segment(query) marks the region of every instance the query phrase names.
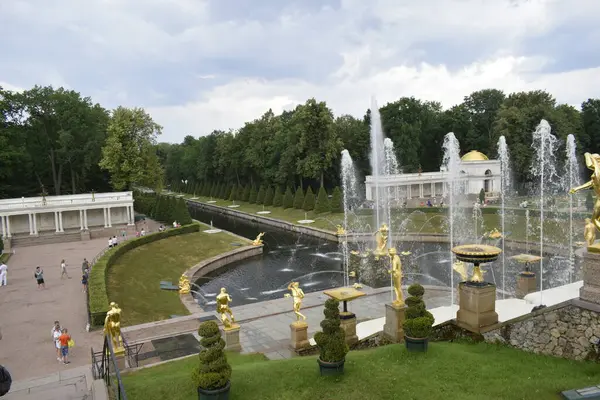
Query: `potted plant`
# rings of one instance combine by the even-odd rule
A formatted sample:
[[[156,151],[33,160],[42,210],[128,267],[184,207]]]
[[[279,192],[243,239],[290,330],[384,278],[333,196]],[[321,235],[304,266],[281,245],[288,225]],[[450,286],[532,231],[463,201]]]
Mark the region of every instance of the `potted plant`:
[[[339,301],[333,299],[328,299],[325,303],[324,313],[325,319],[319,324],[324,331],[315,333],[314,338],[320,353],[318,360],[321,375],[342,375],[345,361],[345,356],[349,350],[348,346],[345,341],[345,333],[340,325]]]
[[[224,351],[225,346],[225,342],[221,337],[221,332],[215,321],[206,321],[199,326],[198,333],[201,338],[200,342],[202,349],[199,354],[200,365],[193,372],[193,379],[197,387],[199,400],[229,400],[231,368],[227,361]]]
[[[422,298],[424,294],[424,288],[418,284],[412,284],[408,289],[409,296],[405,301],[407,307],[405,315],[405,320],[403,324],[405,343],[407,350],[411,351],[422,352],[427,351],[428,343],[428,339],[431,333],[434,320],[433,315],[428,311]]]

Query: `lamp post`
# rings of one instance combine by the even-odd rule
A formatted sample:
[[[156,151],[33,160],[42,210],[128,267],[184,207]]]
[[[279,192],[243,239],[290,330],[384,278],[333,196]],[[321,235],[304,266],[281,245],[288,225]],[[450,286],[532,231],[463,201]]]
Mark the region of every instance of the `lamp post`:
[[[187,189],[187,185],[188,181],[187,179],[185,180],[182,179],[181,181],[184,185],[184,193],[186,193]]]

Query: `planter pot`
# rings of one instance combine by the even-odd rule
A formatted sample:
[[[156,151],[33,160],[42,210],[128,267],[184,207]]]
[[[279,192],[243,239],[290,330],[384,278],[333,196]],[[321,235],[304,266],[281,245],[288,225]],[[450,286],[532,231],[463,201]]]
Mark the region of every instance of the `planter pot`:
[[[229,380],[224,387],[218,389],[210,390],[206,390],[199,387],[197,388],[198,394],[198,400],[229,400],[230,382]]]
[[[345,359],[337,362],[327,362],[323,361],[319,358],[317,359],[319,366],[321,376],[334,376],[343,374],[344,368]]]
[[[428,338],[414,338],[406,336],[404,336],[405,341],[405,345],[408,351],[417,352],[426,352],[428,347]]]

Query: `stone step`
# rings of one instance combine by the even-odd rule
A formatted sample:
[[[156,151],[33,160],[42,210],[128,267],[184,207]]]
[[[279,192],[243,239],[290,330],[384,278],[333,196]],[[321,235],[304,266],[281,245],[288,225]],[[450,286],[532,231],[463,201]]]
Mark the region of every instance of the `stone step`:
[[[11,243],[13,247],[24,247],[40,245],[47,244],[52,244],[79,241],[81,240],[81,234],[78,230],[77,232],[55,233],[39,235],[40,236],[21,236],[13,237]]]
[[[60,381],[43,384],[36,386],[23,388],[19,390],[12,390],[3,398],[7,400],[81,400],[91,400],[92,396],[87,384],[85,375]],[[17,389],[19,389],[17,381],[16,383]]]

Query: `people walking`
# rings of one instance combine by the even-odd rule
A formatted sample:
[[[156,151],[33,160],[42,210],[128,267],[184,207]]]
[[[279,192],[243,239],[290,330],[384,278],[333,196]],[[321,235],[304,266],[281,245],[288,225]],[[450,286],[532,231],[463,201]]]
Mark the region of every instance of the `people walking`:
[[[81,290],[85,293],[87,291],[88,279],[88,271],[89,270],[85,269],[82,275],[82,281],[81,281],[83,286],[83,290]]]
[[[66,263],[64,259],[61,262],[61,278],[62,280],[65,275],[68,279],[70,279],[72,278],[68,275],[66,267]]]
[[[43,273],[43,269],[39,266],[37,266],[34,273],[34,276],[36,280],[38,285],[38,289],[45,289],[45,285]]]
[[[89,272],[90,267],[89,263],[85,257],[82,264],[82,273],[86,270],[88,270]]]
[[[57,354],[57,361],[62,361],[61,346],[59,339],[62,333],[62,330],[59,321],[55,321],[52,330],[53,345]]]
[[[0,265],[0,286],[6,286],[7,284],[7,269],[8,269],[7,265],[3,262],[1,262]]]
[[[70,343],[72,340],[71,336],[68,333],[68,329],[64,328],[66,329],[62,329],[62,332],[58,339],[60,343],[61,348],[62,362],[65,364],[69,364],[68,358],[69,348]]]

